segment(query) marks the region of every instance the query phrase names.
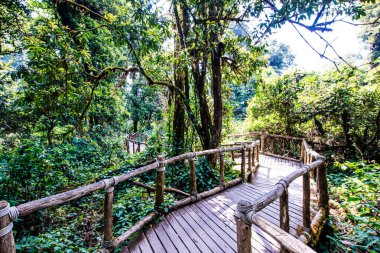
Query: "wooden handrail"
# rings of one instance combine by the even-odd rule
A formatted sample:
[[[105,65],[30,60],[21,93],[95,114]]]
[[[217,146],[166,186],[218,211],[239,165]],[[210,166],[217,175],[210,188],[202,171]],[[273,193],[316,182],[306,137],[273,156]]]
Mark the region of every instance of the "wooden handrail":
[[[220,148],[188,153],[165,159],[164,157],[158,157],[157,161],[141,167],[127,173],[109,178],[65,192],[53,195],[40,199],[21,204],[15,207],[20,216],[24,216],[39,210],[50,207],[66,203],[73,200],[89,195],[96,191],[106,189],[104,204],[104,242],[102,252],[111,252],[124,242],[134,233],[150,222],[162,211],[161,208],[164,198],[165,184],[164,185],[165,171],[165,166],[180,161],[187,160],[191,160],[195,157],[201,156],[228,153],[226,152],[240,151],[244,152],[245,149],[258,150],[259,141],[255,141],[225,148]],[[156,190],[155,211],[150,213],[124,233],[116,239],[113,238],[112,209],[113,196],[114,186],[119,183],[125,182],[144,173],[156,170],[157,171],[155,192]],[[173,210],[182,206],[199,200],[217,193],[235,185],[243,181],[242,177],[226,182],[224,180],[224,173],[221,173],[220,178],[221,185],[210,190],[199,194],[196,192],[195,161],[192,165],[191,189],[191,196],[176,202],[171,207],[170,205],[169,210]],[[258,157],[258,152],[254,152],[253,156]],[[242,169],[245,173],[245,165],[243,162]],[[221,167],[224,171],[224,160]],[[251,172],[252,168],[249,168],[248,176]],[[178,193],[184,193],[178,190]],[[13,234],[11,237],[13,241]]]
[[[253,202],[243,200],[239,201],[235,213],[235,217],[237,226],[237,231],[238,253],[251,253],[252,249],[250,235],[251,225],[255,224],[265,231],[281,244],[281,252],[294,252],[298,253],[307,252],[315,252],[303,243],[308,241],[304,238],[311,238],[307,231],[314,226],[310,224],[310,180],[309,173],[313,172],[318,168],[318,186],[319,198],[318,203],[321,210],[328,210],[328,197],[327,186],[326,169],[322,165],[326,159],[325,157],[312,150],[304,139],[302,139],[300,158],[305,165],[282,178],[281,178],[272,190],[261,196]],[[302,236],[302,240],[296,240],[293,236],[289,235],[289,218],[288,195],[288,188],[290,183],[302,176],[303,178],[303,224],[306,230]],[[279,198],[280,200],[280,228],[273,225],[258,217],[256,213],[263,209]],[[314,223],[318,222],[325,217],[320,214],[320,218]],[[261,150],[264,143],[262,139],[261,146]],[[321,213],[326,215],[326,212]]]

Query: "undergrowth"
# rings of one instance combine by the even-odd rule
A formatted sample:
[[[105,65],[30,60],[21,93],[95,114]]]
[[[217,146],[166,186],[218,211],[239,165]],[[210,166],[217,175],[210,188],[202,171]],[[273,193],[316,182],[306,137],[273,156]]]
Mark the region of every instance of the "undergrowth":
[[[336,162],[328,168],[328,174],[330,197],[330,210],[329,225],[330,229],[319,247],[319,252],[369,252],[371,253],[380,252],[380,168],[379,164],[366,164],[360,161],[347,161],[343,163]]]

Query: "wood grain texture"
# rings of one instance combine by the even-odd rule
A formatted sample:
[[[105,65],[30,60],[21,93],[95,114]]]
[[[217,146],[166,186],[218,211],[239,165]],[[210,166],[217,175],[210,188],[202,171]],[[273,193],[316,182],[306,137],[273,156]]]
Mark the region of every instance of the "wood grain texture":
[[[301,168],[300,163],[283,159],[260,155],[261,163],[267,167],[260,165],[257,172],[252,175],[253,183],[241,183],[241,178],[236,179],[230,188],[217,187],[207,192],[203,195],[199,194],[198,200],[193,197],[184,199],[184,203],[168,214],[157,224],[150,228],[144,230],[145,238],[138,238],[148,242],[133,242],[128,246],[129,250],[135,249],[137,243],[141,252],[145,251],[140,246],[149,244],[154,252],[238,252],[237,228],[234,213],[237,202],[242,199],[253,201],[274,188],[278,179]],[[280,200],[278,199],[261,210],[258,214],[259,219],[264,221],[280,239],[273,237],[256,225],[252,225],[250,232],[251,245],[246,252],[280,252],[283,240],[289,240],[289,235],[280,229]],[[289,231],[293,239],[289,242],[297,241],[297,228],[303,224],[302,176],[291,183],[288,190],[288,213]],[[302,246],[298,241],[296,246],[291,246],[287,243],[285,249],[292,248]],[[154,236],[149,234],[151,230],[155,231]],[[235,169],[241,170],[241,166]],[[283,233],[278,234],[279,230]]]

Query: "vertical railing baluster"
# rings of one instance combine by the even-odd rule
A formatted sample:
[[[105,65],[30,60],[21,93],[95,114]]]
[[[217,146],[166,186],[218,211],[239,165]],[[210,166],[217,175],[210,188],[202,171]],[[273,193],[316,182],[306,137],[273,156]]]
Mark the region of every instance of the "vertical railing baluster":
[[[240,177],[241,177],[243,182],[247,181],[246,180],[246,172],[245,168],[246,152],[246,147],[244,144],[242,149],[241,166],[241,170]]]
[[[250,182],[252,181],[252,172],[253,174],[252,165],[252,147],[249,147],[248,150],[248,177],[247,181]]]
[[[165,157],[161,155],[162,156],[158,156],[157,158],[159,165],[157,169],[156,170],[156,186],[155,205],[155,209],[159,211],[162,211],[162,204],[164,203],[164,199],[165,179]]]
[[[135,141],[132,141],[133,147],[132,146],[133,154],[137,153],[136,152],[135,147]]]
[[[261,134],[260,139],[260,151],[263,152],[264,152],[264,148],[265,140],[266,135],[265,134]]]
[[[310,228],[311,219],[310,212],[310,177],[309,173],[307,173],[303,175],[303,227],[307,230],[311,229]]]
[[[330,211],[329,210],[328,206],[329,202],[328,188],[327,175],[327,171],[326,164],[321,164],[317,169],[318,171],[317,176],[317,185],[319,194],[318,201],[318,206],[321,207],[325,208],[326,212]]]
[[[284,184],[285,189],[283,193],[280,197],[280,228],[286,232],[289,233],[289,220],[288,193],[288,189],[286,188]],[[284,253],[289,252],[282,246],[281,248],[281,252]]]
[[[190,171],[190,193],[192,196],[196,196],[197,194],[197,190],[196,173],[196,159],[197,158],[193,157],[189,159]]]
[[[112,245],[113,239],[113,206],[112,208],[113,202],[114,190],[114,186],[108,186],[110,187],[106,187],[106,190],[104,202],[104,241],[103,248],[108,250],[110,253],[113,249],[113,243]]]
[[[221,152],[219,157],[220,161],[219,165],[220,167],[220,174],[219,181],[220,185],[225,186],[225,171],[224,156],[224,152]]]

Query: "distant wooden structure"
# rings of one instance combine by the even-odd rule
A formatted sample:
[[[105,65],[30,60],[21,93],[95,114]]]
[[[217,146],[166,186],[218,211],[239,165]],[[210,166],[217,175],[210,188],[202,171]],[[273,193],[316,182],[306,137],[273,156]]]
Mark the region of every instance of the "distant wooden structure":
[[[138,153],[144,150],[147,146],[146,142],[145,141],[141,141],[142,139],[146,140],[146,136],[138,133],[134,133],[136,134],[126,134],[125,137],[125,145],[126,149],[129,154],[133,154]]]
[[[111,252],[120,247],[133,235],[137,233],[137,237],[120,251],[125,252],[237,252],[241,253],[252,252],[314,252],[307,244],[315,245],[328,212],[328,199],[326,169],[324,165],[325,158],[311,149],[305,140],[291,137],[265,134],[265,136],[258,135],[256,141],[248,141],[221,148],[188,153],[169,158],[158,156],[157,161],[122,175],[116,176],[72,190],[9,208],[0,210],[0,240],[0,252],[14,252],[13,236],[9,224],[19,216],[24,216],[41,209],[65,203],[90,194],[98,190],[105,189],[104,214],[104,243],[100,252]],[[155,210],[149,214],[116,239],[113,234],[112,209],[114,186],[119,183],[130,181],[136,176],[156,170],[155,199]],[[219,186],[204,192],[197,192],[196,163],[195,158],[209,155],[219,155]],[[186,193],[180,189],[165,188],[165,166],[188,160],[190,172],[190,191]],[[226,157],[234,155],[240,153],[240,176],[227,182],[224,174]],[[164,193],[170,191],[182,195],[182,199],[169,206],[169,212],[165,213],[162,207],[165,197]],[[162,221],[153,226],[149,225],[159,216],[163,217]],[[139,187],[153,187],[135,182]]]

